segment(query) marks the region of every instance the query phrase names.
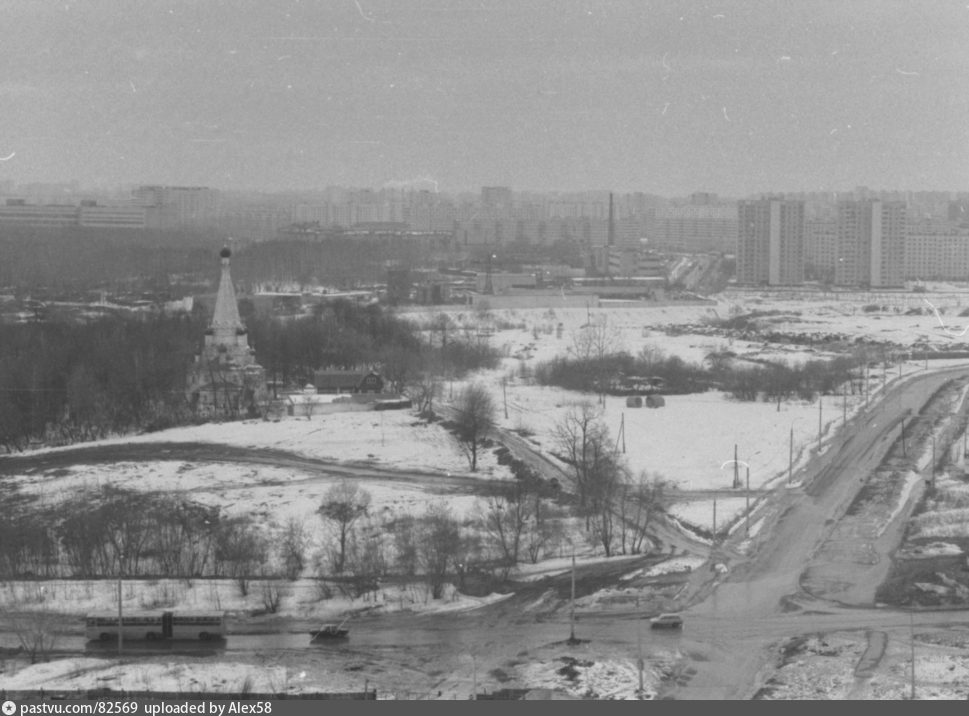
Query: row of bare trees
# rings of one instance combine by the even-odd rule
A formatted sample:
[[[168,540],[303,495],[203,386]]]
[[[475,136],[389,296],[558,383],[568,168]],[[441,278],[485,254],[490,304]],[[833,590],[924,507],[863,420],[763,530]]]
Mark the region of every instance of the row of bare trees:
[[[431,503],[422,514],[401,516],[377,525],[370,521],[371,495],[357,484],[345,482],[336,485],[327,492],[318,511],[331,528],[330,548],[321,556],[327,563],[318,565],[318,574],[327,578],[336,576],[350,583],[356,596],[375,589],[389,575],[402,579],[424,578],[434,599],[440,597],[446,584],[455,580],[463,587],[468,576],[486,574],[498,580],[506,579],[510,570],[525,556],[534,563],[556,546],[561,535],[561,512],[549,501],[519,480],[478,501],[471,513],[461,520],[445,504]]]
[[[639,553],[644,549],[648,530],[657,514],[666,509],[670,486],[662,477],[644,472],[634,476],[611,438],[598,409],[588,401],[571,408],[553,430],[559,458],[570,468],[578,514],[584,518],[587,533],[610,557],[618,549],[622,554]]]

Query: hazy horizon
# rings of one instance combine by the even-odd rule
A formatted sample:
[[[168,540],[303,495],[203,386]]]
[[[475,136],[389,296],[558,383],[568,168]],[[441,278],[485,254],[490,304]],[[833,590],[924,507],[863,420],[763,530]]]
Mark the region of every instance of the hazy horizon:
[[[450,0],[381,0],[192,2],[187,0],[42,4],[27,0],[0,0],[9,35],[0,49],[6,76],[0,81],[0,179],[19,183],[76,181],[83,186],[169,184],[270,192],[323,190],[327,186],[366,187],[411,186],[457,194],[499,184],[520,192],[641,192],[672,198],[704,190],[732,198],[767,192],[852,191],[856,186],[899,191],[969,191],[969,7],[964,2],[824,1],[645,2],[641,0],[533,2]]]

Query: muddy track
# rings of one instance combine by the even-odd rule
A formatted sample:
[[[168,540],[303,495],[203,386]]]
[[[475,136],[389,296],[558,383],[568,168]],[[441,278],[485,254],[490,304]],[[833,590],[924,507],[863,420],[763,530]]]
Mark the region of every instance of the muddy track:
[[[305,481],[336,476],[350,479],[365,478],[411,483],[442,491],[458,491],[470,494],[487,491],[489,486],[507,481],[483,477],[471,477],[410,470],[402,470],[365,464],[348,463],[312,457],[270,448],[250,448],[208,443],[180,442],[130,443],[112,445],[82,446],[29,455],[3,456],[0,460],[0,477],[29,473],[44,472],[79,465],[91,465],[126,462],[179,461],[267,465],[284,468],[288,467],[318,475]]]

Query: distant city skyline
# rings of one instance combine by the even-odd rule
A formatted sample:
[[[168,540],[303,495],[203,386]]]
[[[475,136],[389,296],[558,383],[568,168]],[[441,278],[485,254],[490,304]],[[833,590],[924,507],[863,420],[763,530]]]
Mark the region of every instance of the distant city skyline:
[[[9,29],[0,53],[6,72],[0,83],[0,182],[77,182],[82,187],[157,184],[278,192],[344,187],[411,187],[456,194],[502,185],[518,192],[610,191],[680,197],[702,190],[734,199],[763,193],[848,192],[861,185],[876,191],[969,191],[969,17],[965,2],[900,2],[887,0],[758,2],[753,0],[694,2],[623,0],[540,2],[448,0],[351,0],[316,3],[285,0],[208,3],[177,0],[125,4],[107,0],[53,4],[8,0],[0,4],[0,15]]]

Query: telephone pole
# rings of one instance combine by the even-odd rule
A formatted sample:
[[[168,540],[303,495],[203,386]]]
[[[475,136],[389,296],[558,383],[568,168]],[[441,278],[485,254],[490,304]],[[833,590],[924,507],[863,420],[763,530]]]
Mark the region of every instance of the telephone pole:
[[[818,427],[818,446],[819,452],[821,447],[822,433],[822,407],[823,399],[821,394],[819,392],[819,404]]]
[[[572,554],[571,594],[570,625],[570,634],[569,643],[573,644],[576,642],[575,633],[575,554],[574,547],[573,545]]]
[[[911,666],[911,679],[910,700],[916,700],[915,672],[915,656],[914,633],[914,620],[913,613],[910,609],[910,644]]]
[[[790,429],[789,456],[789,468],[788,472],[789,480],[788,480],[790,485],[792,481],[793,463],[793,423]]]
[[[749,465],[746,469],[746,500],[745,523],[745,536],[749,538],[750,506],[749,479]]]
[[[738,453],[738,447],[735,442],[734,467],[734,478],[732,487],[736,488],[740,486],[739,470]]]
[[[715,547],[716,544],[717,533],[716,522],[716,498],[714,498],[713,503],[713,519],[712,540]]]

